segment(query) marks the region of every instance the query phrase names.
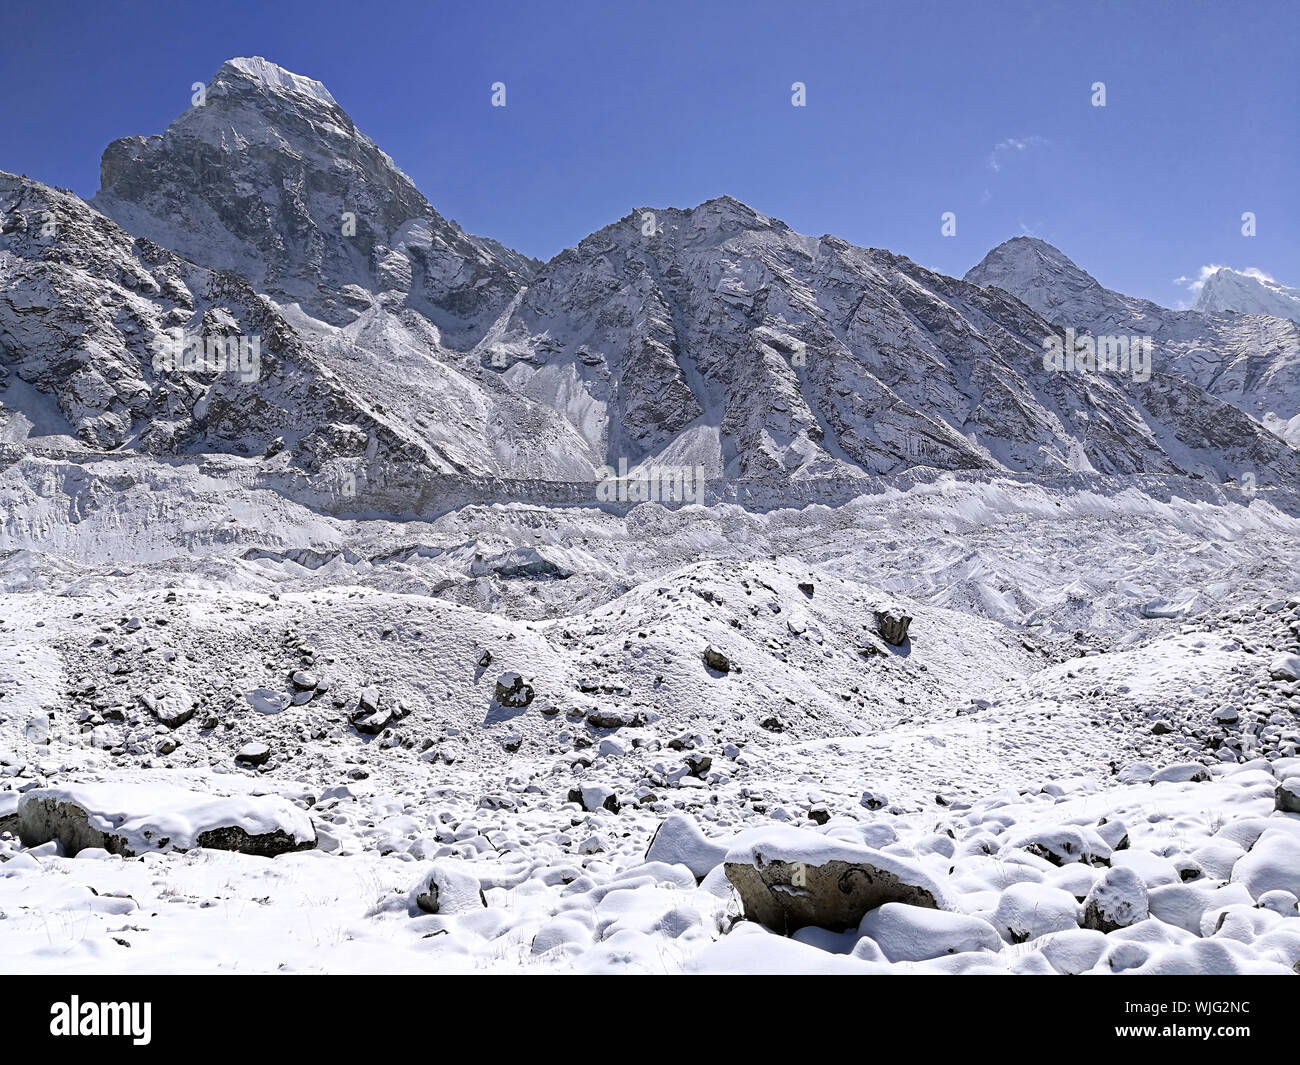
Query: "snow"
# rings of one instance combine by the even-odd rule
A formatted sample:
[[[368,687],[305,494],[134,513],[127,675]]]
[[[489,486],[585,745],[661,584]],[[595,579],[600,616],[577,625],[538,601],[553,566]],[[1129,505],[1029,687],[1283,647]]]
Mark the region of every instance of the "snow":
[[[337,102],[319,81],[293,73],[261,57],[240,57],[227,60],[226,66],[245,75],[270,89],[301,94],[331,105]]]
[[[960,282],[885,251],[800,234],[730,198],[656,212],[664,233],[650,246],[624,218],[542,265],[447,223],[316,82],[259,59],[235,59],[163,136],[111,145],[94,206],[36,182],[0,174],[0,197],[58,211],[70,254],[57,258],[16,230],[0,238],[0,327],[27,359],[0,394],[0,963],[20,972],[1291,973],[1300,958],[1300,465],[1300,359],[1296,323],[1265,313],[1174,312],[1108,290],[1043,241],[1009,241]],[[928,890],[938,909],[885,900],[846,921],[777,934],[746,918],[732,876],[781,861],[787,900],[827,861],[874,867]],[[206,322],[277,337],[258,382],[159,382],[146,349],[167,329]],[[1148,384],[1044,379],[1036,345],[1052,323],[1156,336],[1166,362]],[[685,506],[600,500],[594,478],[618,464],[706,468],[703,501]],[[74,801],[140,856],[17,836],[20,803]],[[195,846],[200,833],[223,825],[317,844],[272,858]],[[354,246],[334,238],[344,201],[374,205]],[[903,646],[881,639],[875,614],[892,603],[913,620]],[[222,159],[228,181],[195,181],[194,158]],[[307,218],[300,245],[261,219]]]

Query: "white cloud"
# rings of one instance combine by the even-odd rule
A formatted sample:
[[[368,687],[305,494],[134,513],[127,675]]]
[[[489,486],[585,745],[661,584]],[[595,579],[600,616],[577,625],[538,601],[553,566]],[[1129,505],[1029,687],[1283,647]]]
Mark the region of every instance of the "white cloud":
[[[997,172],[1001,170],[1005,159],[1015,153],[1021,153],[1034,148],[1048,146],[1051,142],[1044,138],[1033,136],[1022,138],[1006,138],[995,145],[988,159],[988,166],[992,171]]]

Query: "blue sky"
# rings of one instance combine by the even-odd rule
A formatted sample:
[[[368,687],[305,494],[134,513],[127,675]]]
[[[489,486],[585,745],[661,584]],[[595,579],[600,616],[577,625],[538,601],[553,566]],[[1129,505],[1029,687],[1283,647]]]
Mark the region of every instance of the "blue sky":
[[[328,0],[201,4],[12,0],[6,6],[0,62],[0,167],[92,196],[101,152],[114,137],[159,132],[189,104],[190,84],[206,80],[232,55],[260,55],[323,81],[356,122],[396,160],[445,216],[543,259],[642,205],[687,206],[726,192],[800,230],[896,251],[958,277],[998,242],[1024,232],[1049,240],[1107,285],[1175,307],[1192,296],[1173,280],[1211,264],[1257,268],[1287,284],[1300,285],[1300,4],[1294,0],[1222,2],[824,2],[817,0],[598,2],[335,3]],[[490,107],[490,85],[506,82],[507,107]],[[944,211],[957,214],[956,237],[939,234]],[[807,107],[790,105],[795,80],[807,85]],[[1257,236],[1240,234],[1245,210],[1257,216]],[[1090,104],[1096,81],[1105,82],[1107,107]]]

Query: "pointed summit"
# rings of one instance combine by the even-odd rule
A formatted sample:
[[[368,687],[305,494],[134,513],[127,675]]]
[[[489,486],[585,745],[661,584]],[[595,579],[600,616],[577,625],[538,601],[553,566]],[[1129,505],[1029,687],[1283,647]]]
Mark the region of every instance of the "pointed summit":
[[[1018,236],[998,245],[964,276],[964,280],[983,286],[996,286],[1014,295],[1049,321],[1059,325],[1088,324],[1092,329],[1166,311],[1156,304],[1107,289],[1053,245],[1036,237]]]
[[[1202,287],[1196,302],[1196,310],[1209,313],[1265,314],[1300,322],[1300,289],[1287,287],[1276,282],[1257,271],[1239,271],[1224,267],[1209,276]]]
[[[336,101],[321,82],[292,72],[260,56],[256,57],[239,57],[228,60],[223,64],[212,83],[219,83],[223,75],[244,77],[272,90],[292,93],[311,98],[328,105],[337,105]]]
[[[123,138],[107,147],[101,163],[101,187],[93,205],[128,230],[213,269],[236,273],[280,302],[297,303],[312,316],[337,325],[347,324],[376,301],[413,307],[436,324],[451,347],[472,345],[517,293],[531,271],[531,261],[493,242],[473,237],[441,216],[385,152],[362,133],[321,83],[256,57],[227,60],[192,105],[159,136]]]

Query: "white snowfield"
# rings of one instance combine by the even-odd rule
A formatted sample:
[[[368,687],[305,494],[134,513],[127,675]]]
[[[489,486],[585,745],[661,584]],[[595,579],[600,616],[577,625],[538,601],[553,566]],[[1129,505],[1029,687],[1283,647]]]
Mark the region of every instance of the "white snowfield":
[[[959,282],[887,252],[802,235],[728,197],[659,213],[653,244],[626,218],[543,265],[443,219],[320,84],[260,59],[232,59],[163,136],[115,141],[94,204],[21,177],[0,175],[0,971],[44,973],[218,972],[949,973],[1300,973],[1300,325],[1257,304],[1178,313],[1107,290],[1048,244],[1009,240]],[[1045,372],[1039,347],[1047,331],[1076,327],[1154,336],[1161,361],[1149,381]],[[154,371],[150,344],[177,327],[264,337],[258,380]],[[708,490],[684,505],[600,498],[596,482],[623,458],[631,469],[700,468]],[[59,221],[54,244],[27,217],[47,208]]]

